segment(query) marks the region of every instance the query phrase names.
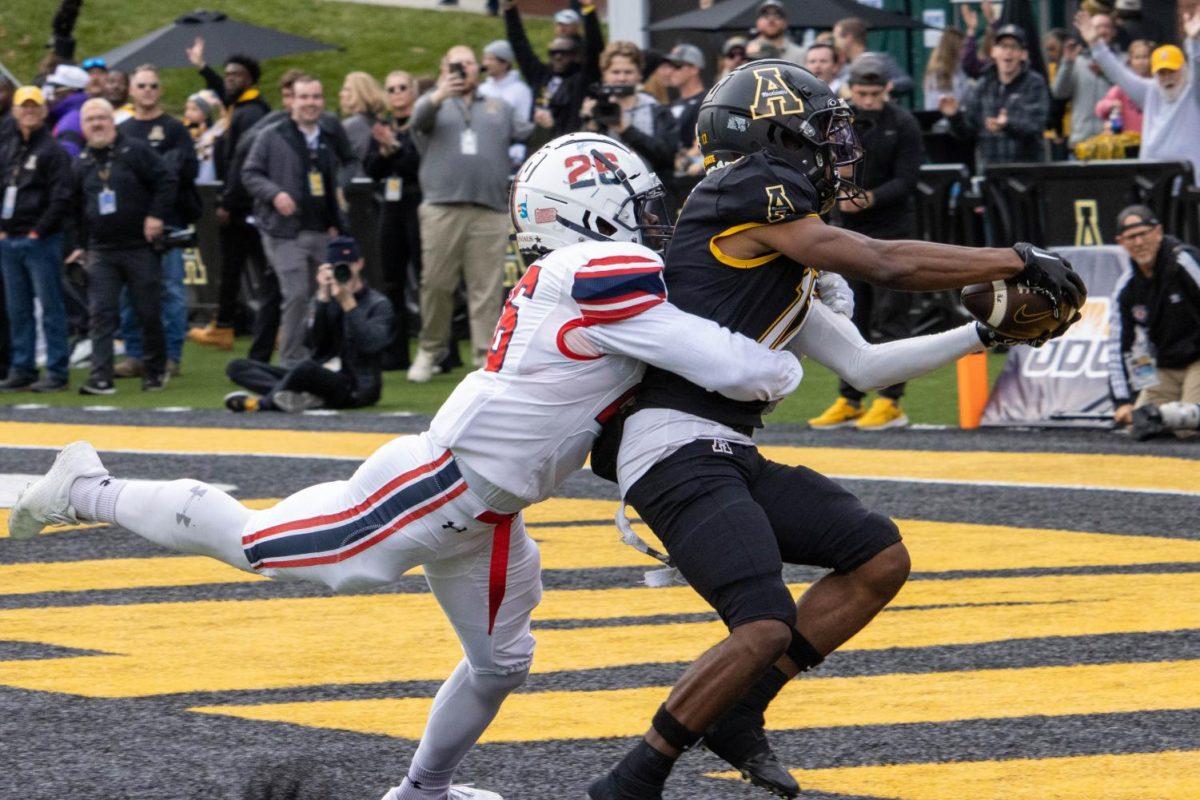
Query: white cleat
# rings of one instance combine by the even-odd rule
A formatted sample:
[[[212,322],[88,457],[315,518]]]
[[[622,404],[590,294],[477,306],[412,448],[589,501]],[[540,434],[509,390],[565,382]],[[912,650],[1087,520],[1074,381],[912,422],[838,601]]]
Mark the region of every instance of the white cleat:
[[[496,793],[475,788],[471,785],[451,785],[447,796],[448,800],[503,800],[502,796]],[[400,787],[393,787],[380,800],[398,800],[400,793]]]
[[[26,487],[19,495],[9,517],[9,536],[14,539],[29,539],[40,533],[43,528],[52,524],[76,524],[80,522],[70,504],[70,490],[75,479],[83,477],[100,477],[108,474],[93,446],[85,441],[77,441],[70,444],[61,451],[47,474],[39,480]]]

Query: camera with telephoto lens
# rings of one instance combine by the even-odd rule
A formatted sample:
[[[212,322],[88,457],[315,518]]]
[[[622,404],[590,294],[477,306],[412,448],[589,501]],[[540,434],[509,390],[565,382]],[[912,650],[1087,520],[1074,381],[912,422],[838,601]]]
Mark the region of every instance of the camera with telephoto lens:
[[[602,130],[620,125],[622,111],[617,100],[634,95],[638,88],[634,85],[605,85],[593,84],[589,89],[589,95],[597,101],[592,111],[592,118]]]
[[[335,281],[340,284],[347,284],[351,282],[353,275],[351,264],[347,262],[338,262],[332,265],[333,274]]]
[[[194,227],[177,227],[165,226],[162,235],[153,240],[152,246],[155,251],[161,253],[171,249],[190,248],[196,247],[198,242],[197,233]]]

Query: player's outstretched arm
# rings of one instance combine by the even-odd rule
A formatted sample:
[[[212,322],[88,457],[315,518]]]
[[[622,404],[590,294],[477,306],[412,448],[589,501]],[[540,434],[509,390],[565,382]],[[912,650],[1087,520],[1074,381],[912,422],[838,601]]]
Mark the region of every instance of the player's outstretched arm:
[[[800,263],[815,269],[828,270],[885,287],[910,291],[937,291],[977,283],[1014,278],[1047,292],[1057,304],[1081,308],[1086,297],[1086,286],[1061,257],[1022,242],[1012,248],[975,248],[911,240],[881,241],[847,230],[829,226],[816,217],[807,217],[790,222],[756,227],[738,233],[723,242],[722,248],[736,257],[751,258],[770,252],[779,252]],[[730,247],[738,247],[748,252],[730,252]]]
[[[775,401],[792,392],[800,383],[802,371],[799,361],[791,353],[772,350],[709,320],[686,313],[666,301],[625,320],[578,329],[597,350],[604,353],[628,356],[679,375],[704,388],[740,401]]]
[[[868,391],[911,380],[970,353],[982,352],[985,348],[975,322],[941,333],[903,339],[874,345],[865,341],[851,320],[820,303],[813,303],[802,327],[787,347],[796,354],[809,356],[834,372],[860,391]]]

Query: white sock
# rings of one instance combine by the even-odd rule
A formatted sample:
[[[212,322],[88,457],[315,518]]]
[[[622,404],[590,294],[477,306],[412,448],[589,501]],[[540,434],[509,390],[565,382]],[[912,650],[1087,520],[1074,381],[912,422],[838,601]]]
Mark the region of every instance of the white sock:
[[[396,800],[445,800],[454,771],[497,714],[504,699],[524,682],[528,670],[507,674],[473,672],[465,658],[440,688],[435,698],[427,725],[406,778],[397,792]]]
[[[111,523],[116,522],[116,508],[119,497],[127,482],[105,475],[93,477],[80,477],[73,482],[69,494],[70,504],[75,510],[77,516],[84,520]]]
[[[253,571],[242,550],[242,533],[253,512],[228,494],[207,484],[194,480],[187,479],[171,481],[124,481],[116,499],[114,521],[121,526],[153,542],[179,552],[209,556],[246,571]]]

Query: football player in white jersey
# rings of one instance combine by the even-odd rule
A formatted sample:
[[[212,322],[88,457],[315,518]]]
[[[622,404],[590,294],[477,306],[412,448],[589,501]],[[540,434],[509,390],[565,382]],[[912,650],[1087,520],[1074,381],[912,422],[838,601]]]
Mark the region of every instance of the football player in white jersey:
[[[386,800],[497,799],[494,793],[450,784],[455,769],[496,714],[503,699],[526,679],[534,648],[529,616],[541,597],[539,549],[526,534],[520,510],[549,496],[566,477],[581,468],[603,423],[628,398],[649,363],[739,401],[776,401],[797,387],[802,374],[792,353],[776,352],[668,304],[658,252],[668,235],[661,184],[635,153],[611,138],[579,133],[552,141],[530,158],[515,181],[510,204],[521,250],[538,257],[506,300],[485,367],[467,376],[447,399],[426,433],[396,438],[371,455],[349,479],[311,486],[264,510],[251,510],[223,491],[195,480],[149,481],[113,479],[89,443],[76,441],[61,452],[47,475],[26,489],[9,515],[11,537],[32,538],[48,523],[111,522],[179,552],[211,556],[241,569],[283,580],[308,580],[339,590],[386,585],[418,565],[459,636],[465,656],[438,692],[422,739],[403,783],[386,793]]]

